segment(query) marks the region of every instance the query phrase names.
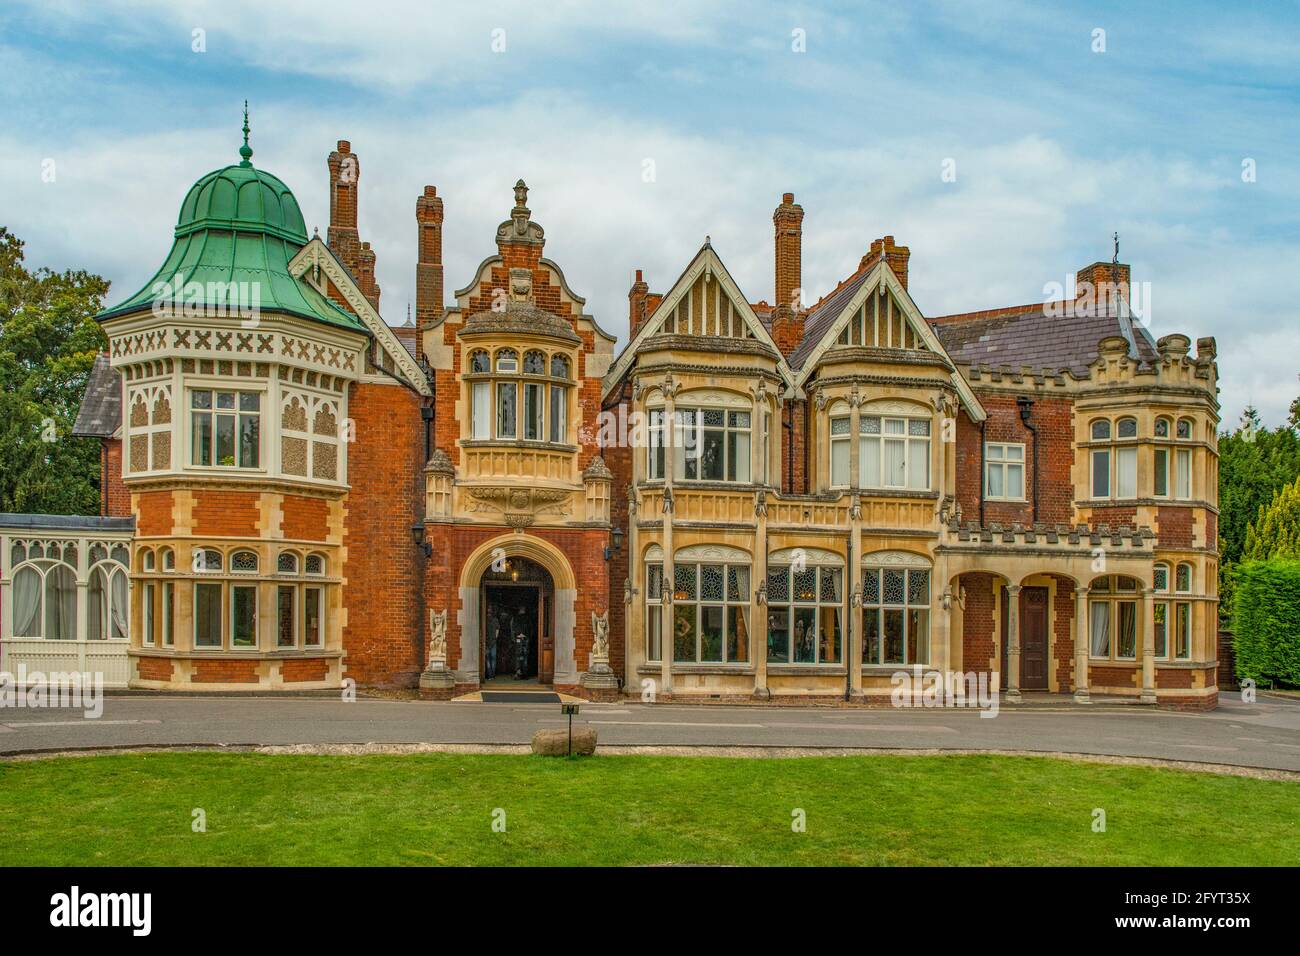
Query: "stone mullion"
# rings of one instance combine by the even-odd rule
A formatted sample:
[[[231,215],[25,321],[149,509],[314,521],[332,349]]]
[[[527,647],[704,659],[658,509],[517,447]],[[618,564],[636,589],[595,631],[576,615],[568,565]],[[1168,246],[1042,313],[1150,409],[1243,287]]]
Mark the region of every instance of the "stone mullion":
[[[664,572],[663,587],[667,589],[665,593],[671,596],[675,588],[675,572],[673,530],[673,494],[677,445],[677,432],[675,416],[675,401],[676,387],[669,378],[661,388],[665,398],[664,437],[665,454],[662,545],[664,552]],[[661,627],[661,678],[660,693],[671,695],[672,691],[673,623],[673,607],[670,596],[669,602],[663,604]]]
[[[1146,588],[1143,593],[1143,629],[1141,673],[1142,678],[1141,703],[1156,704],[1155,681],[1154,613],[1154,589]]]

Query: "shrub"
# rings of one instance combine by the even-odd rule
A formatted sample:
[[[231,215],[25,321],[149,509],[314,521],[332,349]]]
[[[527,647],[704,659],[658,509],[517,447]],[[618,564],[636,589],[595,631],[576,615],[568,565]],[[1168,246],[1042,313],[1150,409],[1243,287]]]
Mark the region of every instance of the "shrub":
[[[1234,642],[1237,677],[1300,687],[1300,561],[1279,558],[1265,561],[1248,561],[1235,569]]]

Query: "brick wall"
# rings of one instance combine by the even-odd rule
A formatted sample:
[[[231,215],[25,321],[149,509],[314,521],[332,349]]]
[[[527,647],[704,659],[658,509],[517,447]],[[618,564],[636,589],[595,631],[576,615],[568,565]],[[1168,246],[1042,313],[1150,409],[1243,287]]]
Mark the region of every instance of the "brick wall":
[[[190,680],[194,683],[258,683],[258,660],[249,660],[198,659],[194,661]]]
[[[283,498],[281,533],[285,539],[296,540],[325,541],[328,534],[327,526],[329,505],[326,499],[287,495]]]
[[[1053,631],[1055,644],[1053,657],[1056,667],[1056,681],[1060,692],[1070,692],[1074,690],[1073,644],[1072,627],[1076,606],[1073,581],[1062,576],[1052,575],[1055,586],[1053,609],[1054,626]]]
[[[136,497],[137,518],[136,533],[141,536],[170,535],[173,531],[173,493],[169,491],[140,492]]]
[[[327,660],[323,658],[301,659],[286,660],[281,663],[281,677],[285,683],[293,683],[319,681],[323,681],[327,679],[329,666]]]
[[[1193,547],[1193,535],[1194,509],[1189,507],[1169,506],[1157,507],[1156,524],[1157,543],[1162,548],[1172,548],[1189,549]],[[1206,539],[1210,547],[1217,547],[1217,539]]]
[[[961,575],[960,584],[966,591],[966,602],[963,614],[963,667],[965,671],[983,672],[988,670],[996,652],[993,607],[993,576],[984,572]]]
[[[194,492],[193,521],[193,532],[196,537],[216,536],[225,537],[259,537],[259,494],[255,492],[201,489]]]
[[[985,501],[985,522],[1030,524],[1035,520],[1044,524],[1072,523],[1074,490],[1071,472],[1074,460],[1072,402],[1062,399],[1036,399],[1030,413],[1030,421],[1038,429],[1038,514],[1034,516],[1032,505],[1034,490],[1034,435],[1022,423],[1015,397],[1001,394],[982,394],[979,399],[989,413],[984,428],[984,441],[989,443],[1006,442],[1022,443],[1025,447],[1025,502]],[[957,497],[963,512],[963,520],[978,520],[981,491],[981,427],[962,414],[957,423]]]
[[[130,495],[123,481],[123,444],[121,440],[112,438],[102,440],[100,485],[101,497],[101,516],[123,517],[131,516]]]
[[[422,518],[424,440],[419,395],[399,385],[355,383],[350,387],[349,411],[356,427],[356,440],[349,448],[349,478],[351,490],[345,504],[344,532],[343,603],[348,619],[343,632],[344,674],[362,684],[413,684],[423,666],[420,593],[422,556],[413,542],[411,527]]]
[[[136,659],[139,679],[154,681],[168,681],[172,679],[174,667],[172,660],[167,658],[145,657],[140,657]]]

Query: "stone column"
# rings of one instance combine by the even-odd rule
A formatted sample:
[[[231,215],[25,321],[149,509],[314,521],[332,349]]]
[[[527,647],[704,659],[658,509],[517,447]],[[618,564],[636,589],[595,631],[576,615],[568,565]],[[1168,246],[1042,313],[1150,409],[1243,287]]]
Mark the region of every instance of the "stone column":
[[[1088,686],[1089,662],[1089,637],[1088,598],[1089,590],[1086,586],[1076,588],[1074,667],[1074,700],[1078,703],[1090,703],[1090,698]]]
[[[661,627],[661,675],[659,693],[668,695],[672,694],[673,620],[673,608],[671,597],[675,589],[675,567],[673,534],[674,482],[677,447],[677,431],[675,417],[675,400],[676,386],[669,374],[662,387],[665,400],[665,428],[664,432],[665,450],[662,547],[664,552],[664,573],[663,586],[670,598],[664,605]]]
[[[860,457],[860,444],[861,396],[855,384],[850,395],[850,443],[849,482],[851,493],[850,521],[851,525],[849,565],[846,569],[845,579],[849,592],[849,613],[844,630],[844,655],[849,674],[850,698],[859,699],[864,697],[862,686],[862,630],[861,626],[862,562],[862,523]]]
[[[1008,602],[1007,613],[1008,630],[1007,637],[1007,659],[1006,696],[1009,701],[1019,701],[1021,697],[1019,685],[1020,651],[1019,620],[1019,597],[1021,585],[1008,585],[1004,591]]]
[[[1154,589],[1146,588],[1143,593],[1143,625],[1141,666],[1142,674],[1142,689],[1139,700],[1146,704],[1155,704],[1157,701],[1155,689],[1155,654],[1154,631]]]

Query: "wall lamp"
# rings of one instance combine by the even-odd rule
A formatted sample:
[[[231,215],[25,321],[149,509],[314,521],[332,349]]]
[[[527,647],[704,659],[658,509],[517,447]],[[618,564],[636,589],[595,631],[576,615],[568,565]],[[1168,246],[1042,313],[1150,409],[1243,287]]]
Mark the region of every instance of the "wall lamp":
[[[412,536],[416,546],[422,548],[425,558],[430,558],[433,553],[433,549],[432,544],[425,541],[425,528],[423,524],[416,524],[411,527]]]
[[[611,531],[611,545],[607,545],[604,549],[604,560],[608,562],[612,559],[613,554],[621,551],[622,538],[624,533],[622,529],[618,527],[614,527]]]

